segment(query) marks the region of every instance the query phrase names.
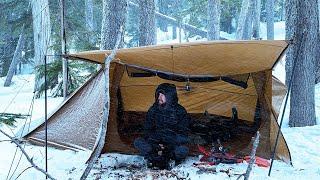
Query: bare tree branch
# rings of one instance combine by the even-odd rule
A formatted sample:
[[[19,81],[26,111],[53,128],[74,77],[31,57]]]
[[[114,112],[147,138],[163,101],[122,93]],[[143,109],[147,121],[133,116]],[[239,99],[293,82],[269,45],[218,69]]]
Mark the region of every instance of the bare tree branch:
[[[21,172],[16,178],[15,180],[16,180],[27,170],[33,167],[31,166],[28,167]],[[11,179],[11,178],[10,177],[10,179]]]
[[[6,136],[11,139],[12,142],[16,144],[21,151],[30,163],[32,166],[32,167],[46,175],[49,179],[54,180],[56,179],[54,178],[44,170],[42,169],[33,162],[33,158],[30,158],[28,154],[26,153],[24,149],[20,144],[18,140],[16,138],[12,137],[0,129],[0,132]]]
[[[6,141],[10,142],[13,140],[0,140],[0,144],[2,142],[8,142]]]

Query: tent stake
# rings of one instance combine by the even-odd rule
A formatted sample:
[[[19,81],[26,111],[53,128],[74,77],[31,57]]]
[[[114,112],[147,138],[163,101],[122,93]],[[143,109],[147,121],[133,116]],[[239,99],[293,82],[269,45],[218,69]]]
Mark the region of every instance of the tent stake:
[[[292,85],[293,73],[295,69],[296,65],[296,61],[294,61],[294,65],[292,71],[290,81],[288,88],[288,90],[285,101],[284,108],[282,112],[281,119],[279,127],[277,134],[276,140],[272,153],[272,157],[271,164],[269,169],[268,176],[272,175],[271,174],[271,172],[274,160],[276,148],[278,143],[279,133],[280,135],[281,128],[283,121],[284,116],[287,104],[288,98],[289,98],[289,94],[291,90]]]
[[[48,145],[47,142],[47,57],[46,54],[44,58],[45,68],[45,75],[44,79],[45,83],[44,81],[45,89],[45,160],[46,158],[45,163],[45,170],[47,174],[48,172],[48,166],[47,149],[48,148],[47,145]],[[48,179],[48,177],[46,174],[46,179]]]

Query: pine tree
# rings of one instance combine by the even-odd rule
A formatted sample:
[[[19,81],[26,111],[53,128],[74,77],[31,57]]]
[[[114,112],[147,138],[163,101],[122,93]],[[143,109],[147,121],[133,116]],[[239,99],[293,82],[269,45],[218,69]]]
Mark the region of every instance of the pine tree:
[[[250,5],[249,0],[243,0],[242,2],[241,9],[238,20],[238,24],[236,34],[236,39],[247,39],[247,32],[246,34],[247,28],[247,21]]]
[[[139,38],[139,46],[144,46],[149,45],[156,44],[156,38],[155,19],[155,5],[154,0],[139,0],[139,33],[140,31]]]
[[[221,5],[220,0],[208,0],[208,35],[207,39],[210,40],[219,40],[220,36],[220,15],[221,11],[220,6]]]
[[[276,0],[266,0],[266,12],[267,16],[266,14],[267,26],[267,39],[269,40],[273,40],[274,38],[274,6],[275,2],[274,1]]]
[[[260,23],[261,7],[261,0],[254,0],[254,12],[253,19],[254,17],[253,24],[253,30],[252,34],[253,38],[257,39],[260,38]]]
[[[12,78],[19,62],[21,61],[22,57],[22,53],[25,41],[25,39],[24,24],[22,30],[22,31],[19,37],[18,43],[17,43],[13,58],[9,69],[8,72],[4,85],[4,87],[6,87],[10,86]]]
[[[23,24],[25,24],[25,30],[24,28],[25,38],[25,48],[24,55],[20,62],[20,63],[31,63],[29,59],[33,57],[33,44],[32,23],[31,8],[28,1],[11,0],[9,1],[0,1],[0,61],[0,77],[6,76],[10,65],[14,55],[15,49],[19,39],[19,35],[21,34]],[[15,71],[16,73],[19,71]]]
[[[286,39],[292,39],[293,41],[291,47],[287,53],[286,60],[288,62],[286,65],[286,78],[287,84],[292,83],[292,87],[291,91],[289,124],[291,127],[316,125],[315,112],[315,91],[314,87],[315,77],[315,63],[320,51],[319,46],[319,22],[317,18],[319,14],[317,6],[317,1],[311,0],[313,1],[287,0],[286,3]],[[293,74],[291,80],[291,73]]]
[[[32,9],[33,23],[34,43],[34,58],[35,66],[38,66],[44,64],[44,61],[45,55],[52,54],[52,50],[50,49],[51,43],[51,26],[50,17],[49,4],[48,0],[33,0],[31,1]],[[41,85],[44,81],[44,79],[40,77],[38,72],[34,72],[36,73],[35,84],[35,91],[39,90]],[[47,62],[51,62],[51,57],[49,57]]]
[[[169,12],[169,2],[168,4],[167,0],[160,0],[156,1],[158,2],[157,6],[159,10],[160,13],[167,15]],[[159,26],[161,31],[167,32],[168,30],[167,26],[168,26],[167,22],[164,22],[166,21],[160,19],[160,20],[157,21],[158,26]]]
[[[126,16],[126,9],[127,5],[126,0],[103,0],[103,7],[101,33],[101,44],[100,49],[113,49],[116,42],[117,37],[119,30],[121,26],[124,28]]]
[[[316,84],[320,82],[320,53],[319,51],[318,56],[316,62],[316,82],[315,82]],[[319,26],[320,26],[320,0],[318,0],[318,9],[319,17],[318,15],[319,22]],[[319,31],[320,31],[320,27],[319,27]]]
[[[86,22],[85,9],[85,3],[79,3],[84,0],[71,0],[69,1],[65,1],[65,9],[66,49],[68,53],[71,48],[75,51],[91,50],[98,49],[96,46],[98,37],[100,34],[100,30],[94,29],[87,29],[89,28]],[[88,76],[79,72],[87,72],[91,73],[95,72],[96,65],[88,63],[82,63],[78,62],[70,61],[68,65],[68,93],[71,93],[81,85]],[[62,74],[62,68],[56,68],[61,66],[61,57],[56,56],[48,61],[48,72],[47,76],[50,81],[48,81],[48,88],[53,90],[53,96],[62,96],[62,84],[61,80]],[[51,34],[51,40],[49,49],[51,52],[51,54],[61,54],[61,27],[60,23],[52,23]],[[51,19],[60,19],[60,8],[59,1],[50,1],[48,6],[50,6],[50,15]],[[92,2],[93,10],[93,16],[98,17],[101,12],[99,8],[102,4]],[[40,78],[43,78],[44,74],[44,70],[43,65],[39,65],[34,68]],[[37,90],[39,96],[44,90],[44,85],[40,84],[38,91]],[[102,24],[95,21],[93,24]],[[74,69],[75,66],[79,66],[78,69]],[[92,18],[95,20],[98,18]]]
[[[239,18],[238,17],[241,7],[241,0],[223,0],[225,1],[221,1],[221,10],[220,27],[221,31],[223,31],[231,34],[231,33],[235,32],[236,28],[236,27],[233,26],[233,21],[234,21]]]
[[[94,27],[93,12],[93,0],[85,0],[85,10],[86,24],[86,28],[87,28],[89,32],[93,32],[94,31]]]

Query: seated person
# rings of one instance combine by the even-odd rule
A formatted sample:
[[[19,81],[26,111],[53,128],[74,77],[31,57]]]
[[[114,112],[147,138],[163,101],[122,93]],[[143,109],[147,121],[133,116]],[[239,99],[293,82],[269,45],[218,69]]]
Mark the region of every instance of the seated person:
[[[158,86],[155,93],[155,103],[149,108],[144,125],[144,138],[137,138],[134,142],[134,146],[138,149],[140,153],[148,162],[148,166],[155,167],[162,169],[167,169],[168,167],[169,160],[174,160],[176,165],[178,164],[187,157],[189,150],[185,145],[189,142],[188,135],[190,119],[185,108],[178,103],[178,98],[176,88],[174,84],[163,83]]]

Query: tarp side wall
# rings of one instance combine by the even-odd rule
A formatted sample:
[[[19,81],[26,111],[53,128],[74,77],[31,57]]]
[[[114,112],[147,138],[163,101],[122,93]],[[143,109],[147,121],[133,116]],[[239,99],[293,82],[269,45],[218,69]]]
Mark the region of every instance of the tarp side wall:
[[[102,79],[103,71],[100,71],[100,73],[72,96],[66,104],[55,113],[48,119],[48,141],[60,144],[64,144],[68,143],[83,147],[91,150],[93,147],[98,133],[100,120],[101,120],[103,92],[103,83]],[[37,129],[27,136],[27,138],[32,137],[39,139],[45,139],[45,129],[44,124],[37,128]]]
[[[112,76],[112,80],[109,82],[111,83],[110,90],[110,99],[111,99],[110,103],[109,120],[108,119],[107,134],[106,141],[102,153],[109,152],[119,152],[128,154],[132,154],[136,150],[127,145],[122,142],[119,135],[119,127],[117,119],[117,116],[119,101],[117,94],[120,89],[120,82],[124,73],[124,66],[119,64],[113,63],[115,68],[111,76]]]
[[[268,80],[267,87],[268,91],[266,91],[267,103],[271,111],[270,116],[270,150],[272,154],[272,152],[275,144],[276,138],[279,128],[279,126],[277,122],[277,119],[279,115],[279,111],[284,97],[285,97],[286,89],[285,85],[283,84],[278,80],[274,77],[273,78]],[[275,154],[275,158],[280,159],[287,163],[291,164],[291,157],[289,149],[283,135],[281,131],[280,131],[278,143]],[[272,101],[275,100],[275,102]]]
[[[280,113],[280,111],[283,100],[287,92],[287,89],[285,85],[279,80],[275,77],[273,77],[272,80],[272,106],[274,111],[275,111],[277,117]]]
[[[270,116],[271,121],[270,126],[270,145],[271,151],[273,151],[276,140],[277,135],[279,128],[278,119],[280,112],[281,105],[285,96],[287,91],[285,85],[275,78],[273,78],[272,87],[272,101],[276,101],[277,102],[272,102],[272,112]],[[276,149],[276,159],[280,159],[289,164],[291,164],[291,157],[289,148],[285,140],[282,132],[280,131],[277,148]]]
[[[255,85],[256,90],[258,94],[258,96],[261,112],[260,110],[261,116],[261,122],[259,130],[260,134],[260,139],[256,154],[259,156],[266,157],[264,158],[269,158],[271,154],[270,147],[270,119],[269,119],[271,111],[268,106],[267,103],[267,99],[271,99],[271,97],[267,97],[266,95],[266,91],[269,91],[268,87],[272,87],[267,85],[268,81],[268,79],[271,79],[271,75],[270,71],[262,71],[264,72],[253,73],[251,74]]]

